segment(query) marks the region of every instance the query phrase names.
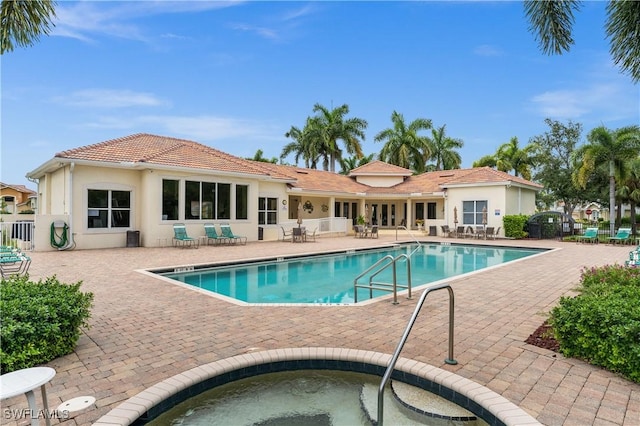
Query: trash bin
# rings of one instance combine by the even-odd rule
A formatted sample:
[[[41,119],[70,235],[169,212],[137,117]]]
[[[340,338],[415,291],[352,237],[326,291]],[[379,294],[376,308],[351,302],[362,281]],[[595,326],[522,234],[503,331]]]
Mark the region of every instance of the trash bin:
[[[139,247],[140,245],[140,231],[127,231],[127,236],[126,247]]]
[[[263,227],[259,227],[258,230],[258,240],[261,241],[263,240],[264,236],[264,229]]]
[[[435,226],[429,226],[429,236],[437,236],[437,227]]]

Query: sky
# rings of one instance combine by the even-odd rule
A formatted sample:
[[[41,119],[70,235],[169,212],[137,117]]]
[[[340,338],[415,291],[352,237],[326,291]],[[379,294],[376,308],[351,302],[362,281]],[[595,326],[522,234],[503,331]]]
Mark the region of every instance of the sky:
[[[446,136],[463,140],[462,167],[466,167],[516,136],[523,148],[531,138],[550,130],[543,119],[582,123],[584,140],[591,129],[603,125],[611,129],[640,123],[640,88],[612,63],[604,28],[606,17],[605,2],[585,2],[575,17],[574,44],[568,54],[549,56],[542,53],[526,19],[522,2],[498,1],[395,1],[391,2],[337,1],[307,2],[277,1],[214,2],[204,1],[57,1],[55,27],[30,47],[20,47],[1,56],[1,182],[38,188],[24,176],[63,151],[141,132],[193,140],[240,157],[252,157],[260,149],[266,158],[278,157],[289,140],[284,135],[293,125],[302,128],[317,102],[331,109],[347,103],[350,111],[346,118],[357,117],[368,121],[363,148],[365,154],[379,153],[384,143],[373,141],[380,131],[392,127],[391,112],[400,112],[408,123],[417,118],[429,118],[435,127],[446,125]]]

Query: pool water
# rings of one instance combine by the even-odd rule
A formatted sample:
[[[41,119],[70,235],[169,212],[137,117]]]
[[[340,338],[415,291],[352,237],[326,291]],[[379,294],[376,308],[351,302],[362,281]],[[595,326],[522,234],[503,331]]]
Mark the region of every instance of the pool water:
[[[354,302],[354,280],[368,268],[387,255],[396,257],[402,254],[410,256],[412,288],[444,279],[502,264],[540,253],[540,249],[509,248],[501,247],[429,244],[408,244],[380,249],[374,249],[292,258],[230,265],[187,271],[178,270],[159,274],[182,283],[248,303],[271,303],[350,304]],[[398,285],[406,285],[408,281],[406,261],[402,260],[397,263],[396,278]],[[392,283],[392,268],[388,268],[374,278],[376,282]],[[357,301],[363,301],[371,298],[368,289],[358,288]],[[373,290],[372,298],[390,294],[386,291]],[[368,283],[368,276],[364,276],[358,283]]]
[[[148,425],[193,426],[225,425],[244,426],[346,426],[373,425],[377,414],[377,394],[380,378],[369,374],[326,370],[300,370],[265,374],[240,380],[216,387],[183,402],[151,421]],[[414,411],[399,402],[391,390],[385,391],[385,424],[397,426],[406,425],[485,425],[487,424],[463,408],[430,392],[404,384],[404,393],[414,389],[428,406],[434,406],[434,411]]]

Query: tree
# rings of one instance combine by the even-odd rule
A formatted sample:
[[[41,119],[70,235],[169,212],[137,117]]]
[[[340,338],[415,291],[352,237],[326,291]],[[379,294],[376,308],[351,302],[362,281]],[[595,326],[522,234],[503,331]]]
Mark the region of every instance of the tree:
[[[340,174],[346,175],[352,170],[358,167],[360,167],[372,161],[375,154],[370,154],[370,155],[362,157],[358,159],[357,157],[353,156],[340,160],[341,168]]]
[[[289,131],[285,133],[285,137],[293,139],[293,141],[284,146],[280,156],[281,161],[291,154],[295,155],[294,161],[297,164],[302,157],[306,168],[317,168],[317,163],[320,158],[319,148],[314,143],[315,138],[312,138],[311,133],[315,131],[314,126],[313,119],[308,117],[304,128],[301,131],[298,127],[292,126]]]
[[[608,169],[609,185],[609,200],[610,216],[615,211],[616,199],[616,177],[621,179],[625,174],[625,166],[627,161],[637,158],[640,153],[640,126],[628,126],[612,131],[603,126],[599,126],[591,131],[587,138],[589,142],[580,148],[576,154],[582,158],[582,165],[576,172],[575,181],[584,188],[588,178],[598,165],[604,164]],[[610,232],[612,236],[615,232],[615,222],[610,219]]]
[[[335,172],[335,162],[342,160],[342,151],[338,145],[338,140],[342,140],[347,153],[354,155],[358,158],[363,156],[360,140],[364,140],[365,136],[364,131],[367,126],[367,121],[359,118],[352,118],[344,119],[349,112],[349,108],[346,104],[331,110],[318,103],[314,105],[313,111],[317,114],[312,121],[313,127],[310,134],[321,155],[326,155],[329,159],[330,171]]]
[[[52,25],[52,21],[55,16],[55,2],[51,0],[32,0],[28,1],[2,0],[0,7],[1,33],[0,48],[0,55],[14,50],[16,46],[25,47],[33,45],[39,38],[41,34],[48,34]]]
[[[574,20],[574,12],[580,11],[581,1],[573,0],[524,0],[525,13],[529,20],[531,33],[534,33],[542,51],[546,54],[561,54],[569,51],[574,42],[572,35],[572,31]],[[615,64],[619,66],[622,72],[630,75],[634,84],[640,80],[640,1],[610,1],[607,6],[606,34],[609,41],[612,58]]]
[[[547,194],[557,201],[563,201],[565,213],[571,216],[576,206],[585,201],[585,191],[574,184],[572,177],[576,168],[573,156],[576,147],[581,137],[582,125],[571,121],[565,124],[546,118],[545,123],[551,128],[542,135],[535,136],[529,141],[532,146],[532,154],[536,156],[537,164],[533,180],[543,185]]]
[[[623,202],[628,202],[630,206],[631,218],[630,216],[632,232],[635,236],[637,227],[636,224],[636,208],[640,203],[640,158],[635,158],[629,162],[629,169],[626,177],[618,189],[618,193]]]
[[[246,159],[262,162],[272,163],[277,164],[278,160],[275,156],[270,159],[263,157],[263,150],[259,149],[258,149],[254,155],[253,157],[250,157]]]
[[[434,161],[436,163],[427,167],[436,171],[456,169],[460,168],[461,164],[461,155],[455,150],[463,147],[464,143],[461,139],[456,139],[446,136],[446,124],[436,129],[432,129],[432,137],[427,139],[430,147],[431,155],[429,159]]]
[[[425,171],[426,161],[432,155],[428,137],[417,134],[419,131],[430,129],[432,125],[431,120],[423,118],[414,119],[407,127],[403,115],[395,111],[391,115],[391,120],[394,126],[381,131],[374,138],[374,142],[384,142],[384,145],[379,154],[379,158],[383,161],[405,168],[411,169],[416,173],[421,173]]]
[[[517,137],[512,137],[510,141],[499,146],[495,154],[485,156],[473,163],[473,167],[492,167],[504,172],[512,172],[516,176],[520,176],[530,181],[532,174],[532,169],[535,164],[535,147],[530,144],[520,150]]]

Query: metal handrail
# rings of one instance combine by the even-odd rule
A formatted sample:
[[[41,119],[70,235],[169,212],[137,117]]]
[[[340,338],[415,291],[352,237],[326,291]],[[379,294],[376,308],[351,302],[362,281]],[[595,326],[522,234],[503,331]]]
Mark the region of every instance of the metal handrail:
[[[357,285],[358,280],[368,273],[384,261],[386,260],[391,262],[389,264],[393,263],[394,259],[392,255],[391,256],[390,254],[383,257],[377,261],[372,265],[360,274],[354,279],[354,303],[357,303],[357,291],[358,283]],[[385,265],[385,269],[387,265]]]
[[[413,255],[422,245],[422,244],[412,232],[412,231],[405,226],[403,225],[399,225],[397,226],[396,227],[396,241],[398,238],[398,229],[403,229],[408,232],[408,233],[413,240],[413,242],[417,243],[417,247],[409,254],[409,256]]]
[[[415,309],[402,337],[384,374],[378,392],[378,405],[377,426],[383,426],[383,412],[384,390],[401,352],[427,296],[430,292],[443,289],[447,289],[449,294],[449,348],[448,358],[443,361],[450,365],[456,365],[457,361],[453,357],[453,343],[454,321],[454,294],[452,289],[449,284],[443,283],[444,284],[435,285],[426,289],[419,300]]]
[[[407,286],[401,286],[407,288],[408,292],[407,298],[410,299],[412,298],[411,291],[411,263],[409,255],[403,253],[399,255],[394,258],[391,264],[386,265],[373,274],[371,276],[369,280],[370,298],[373,298],[372,291],[373,279],[380,273],[384,271],[388,267],[393,264],[393,287],[394,299],[393,304],[398,304],[397,297],[397,284],[396,263],[402,258],[406,259],[407,265]]]

